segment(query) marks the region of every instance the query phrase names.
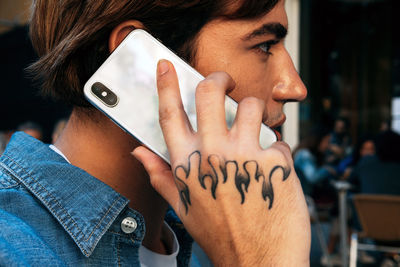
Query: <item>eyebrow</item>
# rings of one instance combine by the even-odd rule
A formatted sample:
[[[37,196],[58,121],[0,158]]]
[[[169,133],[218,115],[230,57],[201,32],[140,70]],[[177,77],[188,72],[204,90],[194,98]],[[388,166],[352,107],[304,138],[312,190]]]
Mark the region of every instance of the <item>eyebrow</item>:
[[[282,39],[286,37],[288,31],[286,27],[285,27],[280,23],[266,23],[268,24],[264,24],[260,27],[248,34],[243,38],[242,38],[244,41],[248,41],[254,38],[266,35],[271,34],[275,35],[277,39]]]

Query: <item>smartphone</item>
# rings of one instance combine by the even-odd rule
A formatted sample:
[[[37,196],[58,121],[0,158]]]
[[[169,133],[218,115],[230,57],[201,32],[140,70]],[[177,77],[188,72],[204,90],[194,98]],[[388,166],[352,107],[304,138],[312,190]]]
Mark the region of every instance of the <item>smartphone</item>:
[[[197,129],[195,103],[195,91],[198,84],[204,77],[155,38],[145,31],[137,28],[127,36],[85,84],[84,89],[85,96],[90,103],[105,114],[119,126],[170,164],[168,152],[159,123],[158,100],[156,81],[156,72],[157,64],[160,59],[166,59],[172,62],[177,72],[183,105],[193,129]],[[273,130],[262,124],[260,135],[260,145],[265,149],[278,139]],[[225,99],[226,119],[228,127],[232,126],[237,110],[237,103],[227,95]]]

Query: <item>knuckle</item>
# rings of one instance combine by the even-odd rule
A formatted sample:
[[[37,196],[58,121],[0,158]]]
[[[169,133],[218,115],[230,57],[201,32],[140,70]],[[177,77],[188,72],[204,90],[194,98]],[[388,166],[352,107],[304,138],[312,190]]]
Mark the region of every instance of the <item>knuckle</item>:
[[[217,79],[223,79],[223,80],[228,82],[233,80],[232,79],[231,76],[227,73],[223,71],[217,71],[212,73],[206,78]]]
[[[250,97],[252,96],[248,97],[247,97],[240,101],[242,102],[239,102],[243,105],[255,108],[255,109],[259,109],[263,107],[264,103],[261,99],[254,97]]]
[[[198,84],[196,91],[196,95],[199,95],[208,94],[215,91],[218,87],[216,80],[208,78],[203,80]]]
[[[165,125],[170,122],[171,119],[173,119],[179,115],[179,108],[175,106],[170,106],[160,109],[159,116],[159,122],[161,126]]]
[[[279,149],[275,147],[271,147],[266,150],[267,154],[268,157],[272,159],[272,161],[283,163],[283,162],[287,162],[286,156],[285,156],[284,152],[283,152]]]
[[[157,191],[159,191],[159,190],[161,187],[160,183],[160,179],[157,179],[157,177],[151,177],[150,175],[150,183],[153,188]]]
[[[263,104],[262,100],[258,99],[254,97],[246,97],[241,101],[239,105],[241,105],[242,109],[252,118],[256,119],[256,116],[260,114],[262,112],[263,108]]]
[[[284,155],[288,158],[292,157],[291,156],[291,151],[290,147],[287,143],[280,141],[279,142],[275,142],[272,146],[273,148],[277,149]]]
[[[231,77],[230,75],[225,72],[214,72],[206,77],[206,78],[199,83],[196,89],[196,96],[201,95],[207,95],[211,93],[219,92],[221,91],[225,93],[231,91],[235,87],[235,83]]]
[[[163,188],[165,184],[166,179],[167,179],[172,176],[171,170],[169,169],[165,169],[161,170],[159,169],[155,166],[153,166],[152,170],[149,172],[148,172],[150,179],[150,183],[153,188],[158,192],[160,192]]]

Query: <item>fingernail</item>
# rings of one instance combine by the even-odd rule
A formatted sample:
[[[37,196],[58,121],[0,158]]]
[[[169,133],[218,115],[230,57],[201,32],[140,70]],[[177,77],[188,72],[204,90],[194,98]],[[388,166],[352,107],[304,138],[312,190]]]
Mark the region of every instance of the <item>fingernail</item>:
[[[130,154],[134,157],[140,162],[141,162],[140,156],[139,158],[136,152],[136,149],[134,149]]]
[[[166,60],[163,59],[158,62],[158,75],[161,76],[165,74],[169,71],[169,65],[167,60]]]

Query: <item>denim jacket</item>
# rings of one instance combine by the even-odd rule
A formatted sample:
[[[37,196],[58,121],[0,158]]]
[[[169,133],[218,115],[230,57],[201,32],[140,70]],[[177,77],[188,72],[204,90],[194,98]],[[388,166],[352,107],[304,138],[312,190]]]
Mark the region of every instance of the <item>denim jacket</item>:
[[[39,141],[23,133],[16,133],[12,138],[4,153],[0,158],[0,266],[15,266],[140,266],[138,254],[138,250],[144,237],[145,227],[143,216],[136,211],[128,207],[128,200],[108,186],[81,169],[66,162],[64,158]],[[178,257],[178,266],[188,266],[191,253],[191,239],[174,213],[170,211],[167,215],[166,220],[175,232],[180,244],[180,251]],[[130,229],[134,232],[124,230],[124,219],[128,219],[132,224]]]

